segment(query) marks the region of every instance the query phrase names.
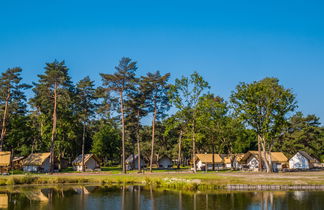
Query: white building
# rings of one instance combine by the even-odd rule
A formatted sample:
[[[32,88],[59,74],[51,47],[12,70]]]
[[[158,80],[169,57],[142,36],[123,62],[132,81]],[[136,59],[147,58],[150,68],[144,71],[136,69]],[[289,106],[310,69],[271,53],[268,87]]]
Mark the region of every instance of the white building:
[[[163,156],[158,160],[158,164],[159,168],[164,168],[164,169],[168,168],[172,168],[173,164],[171,159],[167,156]]]
[[[213,154],[196,154],[196,162],[197,170],[211,170],[213,169],[213,162],[214,160],[214,164],[215,170],[224,169],[224,162],[220,155],[218,154],[214,154],[214,158],[213,159]],[[207,165],[207,169],[206,168]]]
[[[303,169],[307,170],[308,169],[313,168],[313,164],[319,161],[312,157],[307,153],[303,151],[298,151],[289,161],[289,168],[292,169]]]
[[[244,157],[245,154],[243,153],[238,153],[240,154],[235,154],[233,159],[232,164],[233,169],[237,170],[241,170],[242,168],[242,162],[241,162],[243,157]]]
[[[241,161],[242,162],[244,162],[248,169],[252,171],[257,171],[259,166],[259,158],[258,151],[248,151],[243,157]],[[271,156],[272,168],[273,171],[279,171],[283,169],[284,166],[288,164],[288,158],[281,152],[271,152]],[[264,170],[265,168],[265,164],[262,160],[262,164]],[[262,159],[264,159],[263,152],[261,152]]]
[[[93,154],[86,154],[85,153],[84,158],[85,171],[90,171],[99,170],[100,168],[100,160]],[[78,171],[83,171],[82,156],[82,154],[81,154],[72,162],[73,170]]]
[[[138,156],[137,154],[135,155],[131,155],[125,160],[126,164],[127,171],[128,170],[138,169]],[[143,158],[141,156],[140,161],[141,168],[144,168],[146,164]]]

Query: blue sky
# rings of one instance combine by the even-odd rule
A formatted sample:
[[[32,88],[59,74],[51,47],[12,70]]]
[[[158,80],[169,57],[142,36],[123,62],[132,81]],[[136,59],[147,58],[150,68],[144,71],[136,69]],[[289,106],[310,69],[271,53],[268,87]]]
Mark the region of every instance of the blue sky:
[[[14,0],[8,1],[0,0],[0,70],[4,71],[9,67],[19,66],[23,68],[24,81],[30,83],[37,80],[37,75],[43,72],[44,63],[55,59],[64,60],[71,70],[71,76],[75,82],[88,75],[100,84],[99,72],[112,73],[119,59],[123,56],[128,56],[139,62],[139,74],[144,74],[149,71],[159,70],[164,73],[170,72],[173,79],[197,71],[205,77],[212,87],[212,92],[227,99],[231,92],[240,81],[250,82],[269,76],[278,77],[283,85],[296,93],[300,111],[306,114],[315,114],[320,117],[322,123],[324,118],[324,5],[323,1],[233,1],[189,1],[166,0],[162,1],[96,1],[68,0],[34,1]]]

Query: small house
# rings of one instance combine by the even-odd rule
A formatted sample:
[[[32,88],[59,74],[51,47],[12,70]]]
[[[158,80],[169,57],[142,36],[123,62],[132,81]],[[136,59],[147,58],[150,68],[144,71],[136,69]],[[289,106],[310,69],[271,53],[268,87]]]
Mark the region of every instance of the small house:
[[[23,162],[25,158],[24,156],[19,156],[21,157],[14,157],[12,161],[12,166],[14,170],[18,170],[22,169],[23,165]]]
[[[239,154],[234,154],[232,165],[233,169],[236,170],[241,170],[242,168],[242,158],[243,158],[245,154],[243,153],[237,153]]]
[[[259,166],[259,158],[258,151],[249,151],[243,156],[241,162],[244,162],[248,169],[253,171],[257,171]],[[273,171],[277,171],[282,170],[284,166],[288,163],[288,158],[281,152],[271,152],[272,169]],[[264,159],[263,152],[261,153],[262,159]],[[262,164],[263,168],[265,168],[265,165],[263,161]]]
[[[314,163],[317,163],[318,161],[307,153],[303,151],[298,151],[289,161],[289,168],[292,169],[302,169],[306,170],[314,167]]]
[[[159,168],[165,168],[163,169],[172,168],[173,164],[171,159],[167,156],[163,155],[165,156],[163,156],[158,160],[158,164]]]
[[[8,174],[9,172],[11,161],[11,152],[9,152],[3,151],[5,152],[0,152],[0,173],[3,174]]]
[[[86,154],[85,153],[84,158],[85,171],[90,171],[99,170],[100,168],[100,160],[93,154]],[[78,171],[83,171],[82,156],[82,154],[81,154],[72,162],[73,170]]]
[[[221,155],[221,156],[223,159],[224,164],[224,168],[228,169],[232,169],[232,165],[234,157],[234,155],[224,154]]]
[[[127,170],[131,170],[140,168],[138,166],[138,156],[137,154],[135,155],[131,155],[125,160],[126,164],[126,166]],[[146,164],[143,158],[141,156],[140,159],[140,164],[141,168],[144,168]]]
[[[223,160],[219,154],[196,154],[196,162],[197,170],[212,170],[213,168],[213,161],[214,163],[214,168],[218,170],[224,168],[224,164]]]
[[[26,172],[49,172],[50,170],[50,153],[32,153],[34,154],[30,154],[23,162],[23,171]]]

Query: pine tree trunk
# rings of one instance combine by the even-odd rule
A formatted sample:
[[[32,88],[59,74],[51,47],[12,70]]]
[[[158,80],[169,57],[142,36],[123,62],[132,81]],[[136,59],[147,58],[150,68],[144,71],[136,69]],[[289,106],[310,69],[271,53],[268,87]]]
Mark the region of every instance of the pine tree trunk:
[[[6,134],[6,121],[7,119],[8,107],[11,93],[10,95],[10,89],[8,89],[8,91],[5,104],[5,108],[2,121],[2,127],[0,139],[0,151],[2,151],[3,150],[4,138]]]
[[[125,159],[125,122],[124,115],[123,98],[123,93],[124,92],[120,91],[120,109],[121,113],[122,127],[122,171],[125,175],[126,172]]]
[[[196,171],[196,159],[195,148],[196,150],[195,141],[195,124],[193,121],[192,132],[192,142],[193,146],[192,144],[193,148],[192,152],[193,158],[192,156],[193,163],[193,167],[194,171],[192,172],[196,173],[197,169]]]
[[[54,99],[53,116],[53,121],[52,130],[51,139],[50,156],[50,172],[53,173],[54,171],[54,144],[56,132],[57,116],[57,85],[55,82],[54,89]]]
[[[139,128],[140,130],[139,126],[140,114],[138,109],[137,114],[138,120],[137,125],[137,129],[136,133],[137,139],[137,145],[138,161],[138,171],[140,174],[141,170],[141,156],[140,143],[140,139]]]
[[[180,169],[181,159],[181,144],[183,132],[181,128],[180,132],[178,146],[178,161],[177,168]]]
[[[85,172],[85,150],[84,152],[85,148],[85,136],[86,126],[86,122],[84,122],[83,124],[83,128],[82,143],[82,171]]]
[[[150,172],[152,172],[152,168],[154,155],[154,149],[155,133],[155,123],[157,111],[156,104],[155,100],[154,102],[154,110],[152,124],[152,135],[151,150],[150,166]]]

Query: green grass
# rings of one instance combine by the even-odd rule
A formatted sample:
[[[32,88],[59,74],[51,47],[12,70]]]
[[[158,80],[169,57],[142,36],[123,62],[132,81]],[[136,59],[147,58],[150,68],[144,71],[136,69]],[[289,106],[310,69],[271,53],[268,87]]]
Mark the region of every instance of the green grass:
[[[107,167],[105,171],[95,174],[72,173],[62,174],[55,174],[51,175],[47,174],[34,174],[20,175],[0,176],[0,185],[6,185],[10,186],[15,185],[22,185],[26,184],[30,185],[51,184],[98,184],[102,185],[109,184],[131,184],[153,186],[159,188],[189,190],[211,190],[224,188],[228,185],[324,185],[324,172],[314,173],[310,172],[294,173],[281,173],[268,175],[264,173],[242,172],[223,171],[221,172],[200,172],[195,174],[191,173],[170,173],[170,171],[161,170],[150,173],[147,172],[139,174],[135,170],[125,175],[120,173],[120,168],[115,168]]]

